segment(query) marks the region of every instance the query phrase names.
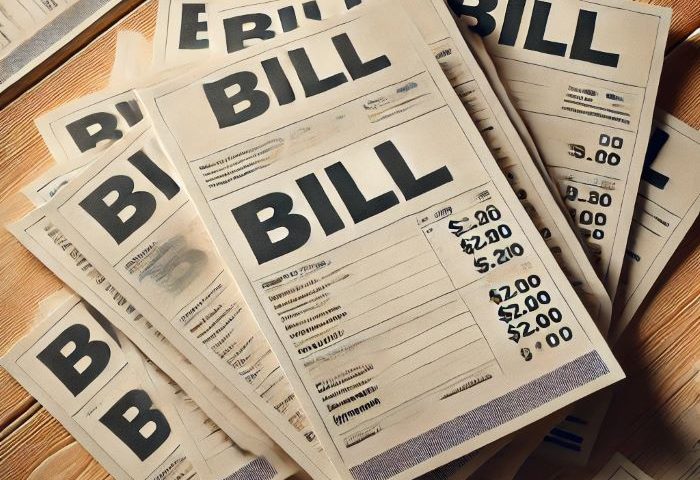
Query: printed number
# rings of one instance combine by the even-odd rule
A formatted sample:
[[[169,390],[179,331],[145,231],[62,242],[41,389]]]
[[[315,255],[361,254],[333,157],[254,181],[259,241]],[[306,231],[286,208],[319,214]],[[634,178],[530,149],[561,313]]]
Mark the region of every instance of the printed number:
[[[501,216],[501,212],[493,205],[489,205],[483,210],[477,210],[475,213],[475,217],[477,221],[480,226],[485,225],[493,221],[500,220]]]
[[[574,201],[579,200],[594,205],[599,205],[603,207],[610,207],[612,204],[612,198],[610,194],[606,193],[601,194],[595,191],[589,192],[588,199],[583,199],[579,197],[579,191],[576,187],[569,185],[566,190],[565,196],[565,200]]]
[[[602,146],[607,147],[609,146],[615,149],[621,149],[625,141],[620,137],[611,137],[606,134],[600,134],[599,145]]]
[[[587,210],[582,210],[579,216],[579,223],[582,225],[590,225],[594,223],[598,226],[605,226],[607,222],[607,216],[603,213],[596,213],[595,215],[591,212]]]
[[[486,241],[482,240],[481,236],[475,235],[468,239],[464,239],[459,243],[463,251],[468,254],[472,254],[476,251],[480,250],[489,245],[512,236],[512,232],[508,225],[502,224],[495,228],[485,231]]]
[[[486,257],[478,257],[473,260],[473,265],[479,273],[485,273],[497,265],[500,265],[506,263],[512,259],[524,255],[524,248],[518,243],[514,243],[502,249],[495,249],[493,255],[495,258],[495,264],[491,264]]]
[[[549,346],[553,348],[559,346],[562,340],[566,342],[570,341],[573,337],[573,334],[569,327],[563,327],[559,329],[559,336],[555,333],[551,333],[546,336],[546,341]]]
[[[523,247],[519,243],[514,243],[509,246],[502,249],[496,249],[494,253],[497,257],[497,262],[499,265],[507,262],[513,258],[519,256],[523,255],[524,251]]]
[[[487,246],[487,243],[483,241],[480,236],[476,235],[468,239],[464,239],[459,243],[464,253],[471,254],[478,250],[480,250]]]
[[[551,323],[559,323],[562,319],[562,315],[560,311],[555,307],[549,309],[548,314],[538,314],[536,318],[536,322],[540,328],[545,328],[549,327]]]
[[[463,225],[462,226],[463,221],[450,220],[448,224],[448,228],[453,235],[459,237],[471,230],[477,227],[473,225],[465,229]]]
[[[536,311],[543,305],[548,305],[551,301],[551,296],[547,291],[543,290],[536,294],[526,296],[523,303],[527,310],[522,310],[518,304],[501,305],[498,310],[499,320],[507,323],[524,315],[527,313]]]
[[[541,286],[541,278],[537,275],[534,274],[527,277],[526,279],[522,278],[517,279],[514,283],[515,290],[509,284],[495,289],[491,289],[490,293],[490,297],[499,303],[500,303],[513,298],[519,293],[526,293],[532,289]]]
[[[602,149],[598,149],[595,155],[595,162],[601,164],[607,164],[611,166],[616,166],[620,164],[621,158],[619,154],[615,152],[609,152]],[[618,150],[622,148],[624,141],[621,137],[612,137],[606,134],[601,134],[599,140],[599,145],[602,147],[609,147],[613,149]]]
[[[620,156],[616,153],[612,152],[609,153],[605,150],[599,149],[595,155],[595,159],[596,163],[603,164],[608,164],[611,166],[618,166],[621,160]]]

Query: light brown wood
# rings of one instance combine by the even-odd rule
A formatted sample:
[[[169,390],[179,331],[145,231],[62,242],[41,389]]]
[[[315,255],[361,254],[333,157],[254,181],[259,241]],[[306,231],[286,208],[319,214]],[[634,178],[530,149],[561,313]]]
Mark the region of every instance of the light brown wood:
[[[700,27],[700,10],[696,0],[638,0],[644,3],[666,7],[673,9],[672,23],[667,45],[667,51],[669,51],[690,35],[692,31]]]
[[[563,470],[535,459],[528,460],[518,478],[537,480],[547,478],[588,479],[617,451],[621,451],[650,474],[659,478],[681,463],[700,436],[698,404],[700,316],[700,227],[683,244],[644,308],[643,312],[619,345],[618,354],[629,378],[619,387],[589,468]],[[46,169],[53,162],[32,121],[40,114],[70,100],[101,89],[106,85],[114,55],[116,30],[136,30],[152,38],[157,1],[148,0],[125,18],[0,112],[0,225],[16,219],[30,209],[30,204],[18,191],[23,185]],[[0,371],[0,479],[65,479],[97,480],[110,477],[70,436],[61,426],[4,371]],[[29,331],[38,302],[60,288],[61,283],[4,230],[0,230],[0,355],[4,354],[16,341]],[[665,69],[660,100],[664,107],[695,128],[700,128],[700,62],[696,56],[700,46],[686,48],[676,63]],[[642,0],[648,3],[674,7],[669,46],[676,45],[700,25],[700,11],[695,0]]]

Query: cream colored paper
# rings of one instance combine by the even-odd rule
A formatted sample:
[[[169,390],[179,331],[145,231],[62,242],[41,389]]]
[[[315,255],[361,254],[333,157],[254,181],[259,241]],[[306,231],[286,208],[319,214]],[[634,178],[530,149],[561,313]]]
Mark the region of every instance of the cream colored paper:
[[[592,267],[577,237],[553,196],[495,93],[463,39],[443,1],[404,0],[403,4],[424,39],[434,53],[445,74],[462,101],[494,156],[531,217],[546,240],[548,245],[594,317],[602,332],[607,333],[612,306],[604,287]],[[318,22],[317,18],[331,18],[347,11],[347,4],[341,0],[328,0],[318,4],[319,12],[310,11],[303,1],[280,0],[273,2],[217,2],[212,5],[208,23],[219,54],[231,53],[271,37],[278,36],[295,24],[299,27]]]
[[[85,154],[76,159],[75,162],[63,162],[52,166],[38,177],[23,187],[21,192],[36,206],[42,205],[49,201],[61,188],[69,183],[74,178],[78,175],[94,160],[94,156],[90,154]]]
[[[137,84],[145,78],[148,78],[151,74],[152,62],[152,43],[140,33],[135,31],[125,30],[121,30],[117,32],[117,37],[115,51],[115,56],[109,80],[109,87],[113,89]]]
[[[70,298],[76,295],[71,289],[64,286],[59,290],[47,297],[39,301],[36,315],[34,321],[41,321],[47,317],[66,302]]]
[[[239,445],[266,458],[268,463],[281,475],[288,473],[294,468],[293,464],[264,433],[230,400],[193,366],[164,338],[162,334],[129,303],[82,254],[63,233],[45,218],[43,211],[39,207],[8,228],[21,243],[62,280],[90,302],[96,308],[114,325],[122,331],[153,361],[181,386],[203,411],[230,437]]]
[[[690,230],[700,213],[700,133],[669,114],[659,110],[656,115],[635,209],[630,238],[627,249],[620,289],[616,303],[616,314],[612,337],[613,341],[619,338],[679,245]]]
[[[127,360],[122,349],[111,334],[100,323],[100,316],[77,297],[73,297],[43,321],[36,324],[35,328],[2,358],[2,366],[46,408],[100,463],[108,472],[118,479],[199,478],[182,444],[183,429],[178,426],[178,419],[169,406],[160,402]]]
[[[606,466],[591,480],[654,480],[653,478],[647,475],[640,469],[620,453],[615,453]]]
[[[630,1],[604,0],[593,3],[581,0],[566,0],[555,2],[511,2],[500,0],[475,6],[461,0],[449,0],[453,10],[485,37],[484,42],[535,142],[548,171],[597,260],[595,266],[611,297],[615,296],[621,270],[649,133],[670,19],[670,10]]]
[[[84,165],[93,161],[96,155],[124,136],[129,130],[139,124],[144,119],[141,109],[131,87],[122,86],[118,88],[109,89],[92,94],[67,103],[37,118],[35,122],[40,133],[55,161],[60,164],[68,162],[72,165]]]
[[[132,89],[150,85],[163,79],[175,76],[184,69],[173,68],[162,70],[149,69],[141,75],[136,74],[142,68],[143,58],[126,58],[116,60],[123,65],[123,71],[119,73],[120,80],[106,89],[71,101],[35,119],[35,124],[54,159],[58,164],[67,163],[74,167],[85,165],[95,160],[96,156],[121,138],[144,119],[141,108]],[[145,48],[139,34],[128,37],[129,50]],[[36,185],[43,185],[56,177],[47,173],[48,177],[41,176],[45,183],[34,182],[32,188],[37,191]],[[143,51],[138,56],[144,56]]]
[[[610,319],[611,303],[603,285],[591,265],[578,239],[538,170],[491,86],[461,36],[442,0],[425,1],[408,0],[403,3],[423,37],[435,54],[443,70],[458,94],[508,179],[570,280],[574,284],[602,332],[607,332]],[[214,41],[216,53],[223,55],[280,35],[287,31],[344,13],[348,10],[348,5],[340,0],[317,2],[318,11],[312,10],[303,2],[282,1],[273,2],[241,1],[232,2],[218,1],[208,5],[207,25],[200,25]],[[479,457],[471,456],[463,467],[445,466],[456,478],[470,474],[502,445],[480,450]],[[540,437],[519,441],[519,450],[524,457],[527,444],[532,451],[540,441]],[[169,30],[176,31],[178,26],[170,26]],[[499,81],[494,75],[489,81]]]
[[[234,402],[312,476],[320,478],[333,477],[333,468],[325,456],[280,366],[240,295],[235,283],[224,267],[185,191],[178,184],[177,176],[150,129],[142,123],[133,129],[123,140],[109,148],[82,174],[58,192],[44,210],[48,219],[60,229],[101,274],[141,312],[165,338]],[[152,183],[156,212],[126,240],[107,247],[108,231],[85,226],[81,211],[66,211],[62,206],[84,192],[104,182],[121,182],[134,177],[136,188],[143,188],[157,177],[147,176],[143,172],[161,172],[175,196],[168,200]],[[149,166],[151,161],[158,167]]]
[[[184,65],[197,60],[206,59],[211,53],[209,46],[210,39],[207,30],[207,5],[211,5],[211,2],[194,2],[179,0],[158,0],[158,15],[156,19],[156,30],[153,36],[153,65],[156,70],[173,66]]]
[[[378,4],[378,0],[318,0],[311,2],[296,0],[215,0],[209,4],[209,34],[213,41],[212,50],[217,55],[229,54],[277,37],[296,29],[315,25],[322,20],[337,17],[362,5]]]
[[[247,49],[215,65],[138,92],[210,232],[289,377],[328,454],[345,478],[410,478],[455,459],[622,377],[600,334],[517,199],[434,58],[399,3],[388,3],[347,15]],[[528,326],[508,325],[525,307],[498,305],[494,291],[511,286],[520,277],[531,281],[557,322],[563,308],[561,324],[541,333]],[[256,199],[261,202],[256,221],[264,222],[293,210],[294,221],[250,242],[232,216],[234,210],[255,225],[251,210],[239,210]],[[378,146],[389,165],[409,157],[411,175],[440,185],[425,191],[404,184],[403,194],[376,155]],[[249,109],[261,106],[259,92],[251,102],[225,99],[252,88],[265,94],[267,110],[255,117]],[[305,74],[305,91],[290,64],[290,50],[302,72],[307,68],[302,48],[318,80]],[[282,70],[290,86],[277,84],[273,93],[260,61],[274,74]],[[486,248],[485,232],[501,225],[506,240]],[[293,232],[297,249],[288,255],[275,255],[275,242],[287,245]],[[57,201],[56,209],[75,223],[80,210]],[[522,411],[505,405],[520,394],[532,401]],[[515,247],[514,262],[500,260],[497,246]],[[297,180],[314,196],[314,207],[305,201]],[[203,83],[219,108],[217,119],[206,96]],[[368,213],[387,200],[392,206],[375,216]],[[478,250],[464,233],[474,226]],[[283,202],[275,208],[262,208],[271,198]],[[362,202],[347,176],[359,182]],[[245,78],[245,90],[235,87],[235,78]],[[354,219],[344,205],[355,201]],[[254,117],[236,124],[237,115]],[[333,171],[335,189],[325,171]],[[529,391],[542,386],[548,394]],[[334,80],[340,86],[323,91]],[[350,56],[341,60],[336,48]],[[556,380],[566,370],[566,382]]]
[[[296,471],[290,466],[283,466],[282,472],[278,470],[264,457],[259,457],[242,449],[213,422],[186,393],[182,388],[159,369],[122,334],[117,331],[117,336],[123,346],[124,352],[130,364],[135,366],[141,377],[150,388],[163,402],[170,405],[173,416],[177,416],[179,426],[183,432],[183,444],[200,477],[215,480],[250,479],[284,480]]]

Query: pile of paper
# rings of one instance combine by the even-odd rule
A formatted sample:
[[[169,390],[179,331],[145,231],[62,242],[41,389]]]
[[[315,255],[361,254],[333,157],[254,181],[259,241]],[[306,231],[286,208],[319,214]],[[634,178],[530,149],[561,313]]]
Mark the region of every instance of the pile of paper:
[[[55,308],[45,307],[46,317],[3,360],[3,365],[117,478],[282,479],[294,474],[320,479],[464,478],[475,472],[483,478],[509,478],[533,451],[567,462],[585,463],[607,407],[608,392],[588,397],[625,377],[610,350],[699,213],[700,203],[699,132],[654,108],[671,10],[616,0],[507,1],[413,0],[217,0],[207,3],[160,0],[153,44],[129,32],[121,39],[109,89],[65,105],[36,120],[57,165],[24,189],[37,208],[10,228],[14,235],[76,293]]]

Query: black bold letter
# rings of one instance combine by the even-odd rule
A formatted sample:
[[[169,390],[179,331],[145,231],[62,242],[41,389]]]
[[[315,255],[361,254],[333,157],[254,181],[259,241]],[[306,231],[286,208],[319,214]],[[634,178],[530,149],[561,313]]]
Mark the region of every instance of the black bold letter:
[[[117,140],[122,138],[123,134],[117,127],[117,116],[106,112],[97,112],[75,121],[67,125],[66,128],[81,152],[95,148],[100,141],[107,140]],[[94,127],[99,125],[99,130],[92,134],[89,131],[89,127]]]
[[[90,333],[88,328],[81,324],[74,324],[65,330],[39,353],[37,357],[64,385],[76,397],[105,370],[110,358],[110,350],[108,344],[99,340],[89,341]],[[77,367],[78,363],[85,358],[89,359],[88,365],[79,371]],[[66,355],[61,351],[70,344],[74,345],[72,351]]]
[[[385,55],[382,55],[366,62],[364,62],[360,59],[354,46],[346,33],[344,33],[332,38],[332,41],[343,63],[350,74],[352,79],[355,80],[374,73],[382,69],[389,67],[391,63]]]
[[[264,113],[268,108],[270,103],[268,95],[262,91],[254,89],[259,81],[253,72],[244,71],[235,73],[215,82],[203,85],[204,92],[216,117],[220,128],[224,128],[239,124],[252,119]],[[226,89],[235,85],[241,89],[230,98],[226,93]],[[238,112],[233,108],[238,104],[246,101],[250,103],[248,107]]]
[[[473,31],[484,37],[490,34],[495,30],[496,24],[495,19],[487,13],[494,11],[498,4],[497,0],[478,0],[477,5],[473,6],[463,5],[464,0],[448,0],[448,4],[454,12],[456,16],[468,16],[474,18],[477,23],[469,28]]]
[[[133,100],[116,103],[115,107],[119,113],[125,120],[130,127],[135,125],[143,119],[143,115],[140,109],[136,100]]]
[[[304,48],[299,48],[287,52],[296,71],[307,97],[311,97],[329,90],[347,82],[345,74],[341,72],[330,76],[324,79],[319,79]]]
[[[257,38],[257,39],[266,40],[273,38],[275,35],[274,31],[268,29],[272,24],[270,16],[260,13],[249,14],[228,18],[223,20],[227,49],[228,53],[230,53],[241,50],[245,48],[244,43],[245,40]],[[244,31],[243,26],[251,22],[255,26]]]
[[[208,39],[197,39],[197,32],[207,32],[207,22],[199,22],[199,14],[205,12],[205,4],[201,3],[182,3],[181,27],[179,45],[179,49],[206,49],[209,45]]]
[[[447,167],[444,166],[418,179],[416,179],[409,167],[395,145],[390,140],[375,147],[375,151],[381,161],[404,196],[407,201],[452,181],[453,177]]]
[[[292,87],[277,57],[261,61],[261,64],[266,74],[271,87],[280,106],[292,103],[295,99],[295,95]]]
[[[508,3],[499,40],[499,44],[511,46],[514,46],[516,42],[523,16],[525,4],[525,0],[510,0]]]
[[[669,139],[669,134],[656,126],[649,140],[648,148],[646,153],[642,175],[641,179],[659,189],[664,190],[670,178],[657,171],[651,167],[658,156],[661,150]]]
[[[159,410],[151,409],[152,401],[148,395],[142,390],[133,390],[128,392],[123,396],[100,418],[100,422],[104,425],[129,447],[138,457],[141,461],[145,460],[159,448],[169,437],[171,430],[166,418]],[[154,425],[152,431],[147,437],[142,433],[148,424]],[[137,411],[131,420],[126,416],[132,408]]]
[[[156,208],[156,201],[154,196],[148,192],[134,192],[134,184],[132,179],[121,174],[108,179],[78,204],[88,213],[120,244],[150,219]],[[179,185],[150,159],[143,151],[139,150],[129,157],[128,161],[170,200],[180,191]],[[132,207],[134,211],[126,221],[121,220],[120,214],[128,207]],[[111,192],[116,192],[118,196],[110,205],[104,200]]]
[[[620,55],[611,53],[594,50],[591,47],[595,29],[597,14],[596,12],[580,10],[577,25],[570,55],[570,58],[610,67],[617,67]]]
[[[320,183],[317,177],[313,174],[309,174],[296,181],[298,185],[318,219],[326,235],[330,235],[344,228],[344,223],[333,206]]]
[[[308,221],[303,215],[291,213],[293,206],[292,198],[283,193],[275,192],[263,196],[231,210],[234,217],[244,234],[259,264],[262,264],[291,252],[303,246],[309,240],[311,229]],[[287,236],[273,243],[268,233],[279,228],[287,229]],[[272,214],[267,220],[260,220],[259,213],[267,209],[272,209]]]
[[[545,41],[544,36],[552,4],[536,0],[533,9],[531,21],[524,46],[527,49],[553,55],[564,57],[566,53],[567,44],[546,40]]]
[[[149,220],[156,208],[156,201],[153,195],[144,191],[134,192],[134,181],[127,176],[119,175],[108,179],[78,204],[97,221],[112,237],[119,245]],[[122,221],[119,215],[126,207],[131,207],[135,210],[126,221]],[[109,206],[104,199],[112,192],[116,192],[118,196],[114,202]]]
[[[136,168],[156,187],[165,195],[168,200],[172,199],[180,190],[179,185],[167,174],[158,167],[141,149],[130,156],[128,161]]]
[[[327,174],[347,208],[355,223],[359,223],[392,207],[399,203],[398,199],[393,191],[386,192],[372,199],[367,200],[359,189],[356,183],[342,163],[338,162],[325,168]]]

